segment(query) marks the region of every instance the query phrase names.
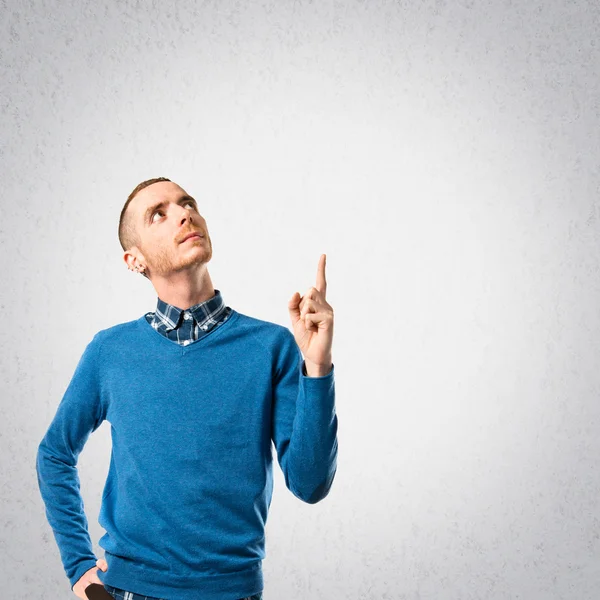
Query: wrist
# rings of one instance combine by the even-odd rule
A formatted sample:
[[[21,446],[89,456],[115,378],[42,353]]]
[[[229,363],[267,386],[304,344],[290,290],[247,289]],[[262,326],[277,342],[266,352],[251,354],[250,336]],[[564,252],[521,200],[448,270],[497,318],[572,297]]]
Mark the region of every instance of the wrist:
[[[310,360],[304,359],[304,363],[302,371],[305,376],[312,377],[321,377],[326,375],[330,373],[332,369],[333,364],[331,360],[327,363],[322,364],[314,363]]]

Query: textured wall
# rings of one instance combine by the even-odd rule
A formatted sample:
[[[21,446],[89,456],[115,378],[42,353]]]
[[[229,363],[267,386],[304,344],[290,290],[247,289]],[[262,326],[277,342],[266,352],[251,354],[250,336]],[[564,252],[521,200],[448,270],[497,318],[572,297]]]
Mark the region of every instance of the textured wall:
[[[0,573],[4,598],[72,598],[37,487],[34,455],[86,344],[97,331],[154,309],[156,297],[149,281],[126,270],[117,236],[118,215],[129,191],[142,179],[166,175],[197,197],[215,248],[209,271],[227,304],[242,312],[288,325],[287,299],[314,284],[319,254],[327,253],[328,299],[335,311],[334,355],[339,426],[338,471],[331,494],[318,505],[303,505],[285,489],[280,470],[268,524],[265,600],[370,599],[597,599],[600,587],[600,448],[599,187],[600,7],[595,1],[442,2],[112,2],[0,1],[0,161],[3,217],[1,224],[2,393]],[[106,422],[89,440],[78,465],[93,543],[103,534],[96,520],[110,453],[110,426]]]

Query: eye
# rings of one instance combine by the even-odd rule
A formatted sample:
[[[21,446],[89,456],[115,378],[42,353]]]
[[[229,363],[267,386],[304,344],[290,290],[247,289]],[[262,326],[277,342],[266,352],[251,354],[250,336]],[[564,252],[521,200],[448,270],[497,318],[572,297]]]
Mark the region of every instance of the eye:
[[[156,210],[151,216],[151,222],[155,221],[154,220],[154,215],[161,213],[164,214],[162,210]]]

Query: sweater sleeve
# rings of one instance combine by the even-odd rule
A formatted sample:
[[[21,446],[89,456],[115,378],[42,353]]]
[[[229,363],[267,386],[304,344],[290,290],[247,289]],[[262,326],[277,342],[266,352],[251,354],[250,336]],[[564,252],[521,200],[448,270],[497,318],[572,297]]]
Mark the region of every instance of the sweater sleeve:
[[[85,572],[97,564],[88,530],[88,524],[80,491],[80,483],[76,466],[79,455],[90,434],[100,426],[105,415],[101,405],[98,372],[98,355],[100,343],[97,333],[86,347],[47,431],[38,447],[36,461],[37,481],[45,506],[46,517],[52,529],[66,574],[71,584],[71,590]]]
[[[283,473],[286,486],[298,498],[309,504],[314,504],[327,497],[333,482],[337,467],[337,434],[338,422],[335,407],[334,365],[328,374],[318,377],[308,377],[303,373],[304,361],[300,350],[291,331],[285,327],[284,338],[278,352],[276,370],[273,381],[272,430],[272,439],[276,448],[278,461]]]

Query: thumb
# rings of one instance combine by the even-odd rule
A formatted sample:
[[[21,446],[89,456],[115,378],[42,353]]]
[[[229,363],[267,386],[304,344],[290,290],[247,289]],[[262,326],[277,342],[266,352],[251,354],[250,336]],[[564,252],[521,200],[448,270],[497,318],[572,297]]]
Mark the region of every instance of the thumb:
[[[106,572],[108,568],[107,562],[103,559],[98,559],[96,562],[97,567],[101,569],[104,572]]]
[[[301,297],[299,293],[295,292],[288,302],[288,308],[290,316],[291,317],[293,326],[294,326],[300,318],[300,314],[301,312],[299,308]]]

